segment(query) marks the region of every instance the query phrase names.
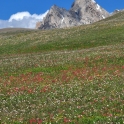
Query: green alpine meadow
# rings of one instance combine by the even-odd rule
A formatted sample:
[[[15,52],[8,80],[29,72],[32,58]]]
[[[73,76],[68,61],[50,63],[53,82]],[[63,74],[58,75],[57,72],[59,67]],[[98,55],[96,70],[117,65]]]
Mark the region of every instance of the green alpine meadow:
[[[124,122],[124,12],[119,12],[119,13],[97,22],[91,24],[60,29],[45,30],[17,29],[0,29],[0,124],[123,124]]]

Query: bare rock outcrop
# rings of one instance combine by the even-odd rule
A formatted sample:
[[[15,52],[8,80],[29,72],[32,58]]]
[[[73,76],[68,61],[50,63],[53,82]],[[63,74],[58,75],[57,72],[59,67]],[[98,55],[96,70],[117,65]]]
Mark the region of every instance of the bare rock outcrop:
[[[75,0],[75,1],[72,5],[70,10],[67,10],[63,8],[61,8],[55,5],[51,7],[51,8],[47,14],[42,21],[37,23],[36,26],[37,29],[46,29],[63,28],[68,27],[81,25],[86,24],[90,24],[97,21],[101,20],[111,15],[93,0]]]

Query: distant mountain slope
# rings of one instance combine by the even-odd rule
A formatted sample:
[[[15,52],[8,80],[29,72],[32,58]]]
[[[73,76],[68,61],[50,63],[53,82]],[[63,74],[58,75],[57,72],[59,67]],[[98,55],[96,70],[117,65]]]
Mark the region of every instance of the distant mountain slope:
[[[6,28],[6,33],[0,33],[0,55],[4,56],[11,54],[20,54],[46,52],[53,51],[82,49],[90,48],[107,45],[115,44],[119,43],[120,45],[124,40],[124,13],[122,12],[123,13],[119,13],[107,18],[89,25],[86,25],[71,27],[64,29],[44,30],[34,30],[26,31],[28,30],[22,31],[18,31],[16,30],[12,32],[8,32]],[[110,21],[112,20],[119,20],[117,21]]]
[[[112,14],[112,15],[105,19],[100,21],[101,22],[111,22],[114,21],[112,22],[117,21],[124,21],[124,10],[121,11],[121,10],[117,12]]]
[[[79,19],[75,18],[70,12],[62,8],[57,7],[59,6],[53,5],[55,6],[52,6],[50,10],[44,19],[42,23],[41,22],[38,28],[41,29],[47,29],[60,28],[72,26],[80,24],[79,23]]]
[[[75,26],[86,24],[90,24],[97,21],[101,20],[109,16],[110,14],[96,3],[94,0],[75,0],[75,1],[72,5],[70,10],[68,11],[62,8],[55,6],[57,5],[52,6],[45,18],[44,18],[42,22],[38,22],[36,25],[36,28],[39,29],[46,29],[61,28]]]
[[[21,32],[25,31],[29,31],[33,29],[23,28],[2,28],[4,29],[0,29],[0,33],[15,32],[16,32],[23,31]]]

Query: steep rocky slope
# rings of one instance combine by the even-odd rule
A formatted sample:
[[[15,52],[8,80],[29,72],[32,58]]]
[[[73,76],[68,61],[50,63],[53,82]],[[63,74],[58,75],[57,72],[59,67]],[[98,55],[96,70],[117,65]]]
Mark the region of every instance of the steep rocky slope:
[[[109,16],[110,14],[96,3],[94,0],[75,0],[75,1],[72,5],[70,10],[67,10],[63,8],[61,8],[55,5],[51,7],[51,8],[46,16],[43,20],[42,22],[38,22],[36,25],[36,28],[39,29],[48,29],[61,28],[75,26],[86,24],[89,24],[103,19]]]

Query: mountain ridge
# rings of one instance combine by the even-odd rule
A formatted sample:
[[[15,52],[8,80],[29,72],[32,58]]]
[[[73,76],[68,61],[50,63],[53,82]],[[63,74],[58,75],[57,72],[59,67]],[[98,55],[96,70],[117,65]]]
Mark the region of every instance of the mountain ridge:
[[[47,14],[42,21],[43,22],[38,22],[36,25],[36,29],[49,29],[60,28],[64,28],[69,27],[82,25],[86,24],[90,24],[103,19],[111,15],[104,9],[93,0],[75,0],[72,4],[72,5],[70,9],[71,10],[67,10],[63,8],[58,7],[57,5],[53,5]]]

